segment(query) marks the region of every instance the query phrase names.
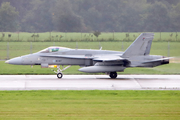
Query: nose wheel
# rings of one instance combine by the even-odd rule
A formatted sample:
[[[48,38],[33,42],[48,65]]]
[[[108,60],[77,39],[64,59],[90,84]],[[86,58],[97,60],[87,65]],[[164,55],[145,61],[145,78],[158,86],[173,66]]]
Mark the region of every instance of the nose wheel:
[[[61,73],[57,73],[57,78],[61,79],[63,76],[63,74]]]

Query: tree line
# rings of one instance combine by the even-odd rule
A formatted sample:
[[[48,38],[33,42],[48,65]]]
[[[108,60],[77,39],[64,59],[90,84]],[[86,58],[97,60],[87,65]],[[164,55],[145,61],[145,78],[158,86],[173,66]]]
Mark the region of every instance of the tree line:
[[[180,0],[117,0],[0,0],[0,32],[15,32],[19,31],[24,32],[46,32],[50,31],[69,32],[90,32],[94,31],[107,32],[180,32]]]

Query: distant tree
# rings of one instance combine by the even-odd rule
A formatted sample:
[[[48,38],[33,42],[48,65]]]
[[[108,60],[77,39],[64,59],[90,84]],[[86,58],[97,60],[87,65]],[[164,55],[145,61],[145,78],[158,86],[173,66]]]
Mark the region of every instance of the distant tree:
[[[0,11],[0,31],[4,32],[8,32],[6,31],[11,32],[16,31],[18,28],[18,23],[17,21],[19,13],[20,12],[16,11],[15,7],[12,7],[9,2],[5,2],[1,4]]]
[[[124,9],[121,9],[120,13],[119,18],[119,31],[124,32],[136,32],[143,31],[143,18],[142,14],[146,11],[144,10],[147,9],[148,5],[146,2],[147,1],[142,0],[138,0],[134,1],[130,0],[125,1],[127,2],[123,2],[123,6],[120,6]]]
[[[1,8],[0,13],[0,30],[13,31],[18,30],[26,32],[45,32],[49,31],[76,32],[90,32],[94,30],[97,30],[105,32],[113,32],[111,31],[120,32],[137,32],[150,31],[154,32],[165,31],[171,32],[176,31],[180,31],[180,0],[0,0]],[[6,12],[11,10],[12,14],[5,15],[5,17],[1,17]],[[6,8],[1,6],[7,2],[11,3],[6,5]],[[13,14],[16,15],[12,18]],[[12,25],[14,27],[8,27]],[[14,9],[10,10],[9,8]],[[19,11],[19,17],[18,13]]]
[[[100,34],[101,36],[101,32],[97,31],[93,32],[93,34],[97,37],[97,41]]]
[[[102,33],[98,31],[96,31],[92,33],[97,37]]]
[[[143,19],[144,23],[144,29],[143,31],[157,32],[161,31],[159,32],[164,32],[169,31],[170,23],[171,25],[170,20],[170,18],[168,14],[168,7],[164,4],[162,2],[158,2],[156,1],[155,3],[149,6],[147,10],[148,10],[145,14],[144,21]]]
[[[50,10],[51,6],[54,6],[55,5],[55,1],[43,0],[33,0],[31,3],[32,9],[28,11],[26,15],[24,17],[22,21],[22,30],[28,32],[44,32],[53,31],[52,14],[53,14]]]
[[[180,3],[177,4],[177,5],[173,7],[173,9],[169,12],[171,27],[170,25],[171,31],[179,32],[180,30],[180,21],[179,23],[180,17]]]
[[[160,2],[164,2],[165,1],[169,3],[170,4],[174,4],[175,5],[179,3],[179,0],[158,0]],[[158,1],[156,0],[148,0],[146,1],[149,3],[153,3],[154,5],[155,1]]]
[[[55,6],[53,7],[52,11],[54,15],[53,14],[53,19],[54,29],[58,31],[69,32],[79,32],[83,31],[84,27],[84,23],[82,17],[74,13],[74,11],[72,9],[72,4],[68,1],[70,0],[60,0],[62,1],[57,1]]]

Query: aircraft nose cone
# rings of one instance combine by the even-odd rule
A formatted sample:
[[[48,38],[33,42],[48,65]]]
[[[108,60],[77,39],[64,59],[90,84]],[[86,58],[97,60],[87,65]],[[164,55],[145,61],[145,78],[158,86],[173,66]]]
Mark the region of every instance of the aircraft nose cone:
[[[6,61],[4,62],[8,64],[21,65],[22,63],[22,58],[21,57],[17,57]]]
[[[7,64],[9,64],[9,60],[8,60],[4,62]]]

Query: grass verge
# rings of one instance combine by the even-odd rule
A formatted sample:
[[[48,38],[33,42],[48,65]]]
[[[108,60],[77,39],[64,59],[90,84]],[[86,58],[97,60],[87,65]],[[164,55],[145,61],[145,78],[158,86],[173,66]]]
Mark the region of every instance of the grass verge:
[[[34,119],[32,120],[39,119],[66,119],[64,120],[73,119],[83,120],[86,119],[91,120],[98,119],[102,119],[106,120],[113,119],[136,119],[138,120],[143,119],[149,120],[153,119],[154,120],[174,119],[179,119],[180,115],[180,91],[101,91],[96,90],[92,91],[0,91],[0,119],[4,119],[8,120],[13,119],[29,119],[27,120]]]
[[[0,59],[3,60],[7,59],[24,55],[37,52],[51,46],[57,46],[66,47],[74,49],[78,48],[79,49],[99,49],[102,45],[102,50],[109,50],[120,51],[124,51],[133,43],[131,42],[31,42],[8,42],[10,43],[5,42],[1,42],[0,45]],[[153,41],[150,54],[153,55],[158,55],[176,57],[180,57],[179,49],[180,47],[180,42],[157,42]]]

